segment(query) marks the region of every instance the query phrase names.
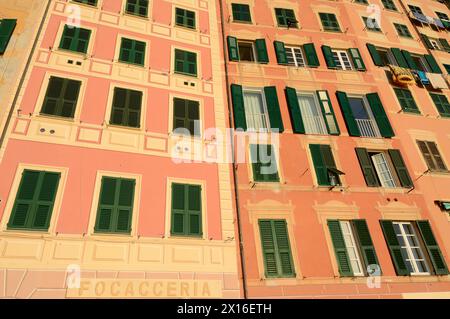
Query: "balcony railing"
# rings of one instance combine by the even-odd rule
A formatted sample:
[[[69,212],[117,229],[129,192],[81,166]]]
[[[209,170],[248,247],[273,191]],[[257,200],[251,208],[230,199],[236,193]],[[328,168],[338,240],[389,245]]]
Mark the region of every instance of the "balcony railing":
[[[309,134],[326,134],[326,127],[324,126],[323,119],[321,116],[304,116],[303,119],[304,124],[306,132]]]
[[[369,119],[356,119],[356,122],[358,126],[361,136],[368,137],[379,137],[380,135],[377,128],[376,124],[373,120]]]

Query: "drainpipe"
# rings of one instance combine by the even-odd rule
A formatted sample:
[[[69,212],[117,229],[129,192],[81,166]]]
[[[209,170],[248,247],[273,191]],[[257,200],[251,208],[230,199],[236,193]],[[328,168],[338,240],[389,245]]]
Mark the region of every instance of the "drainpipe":
[[[2,148],[5,141],[5,137],[13,115],[21,89],[25,80],[26,75],[30,66],[32,58],[35,52],[38,40],[41,34],[46,17],[47,17],[50,6],[52,0],[48,0],[44,13],[42,18],[35,38],[33,44],[30,54],[29,54],[25,68],[23,72],[17,89],[11,106],[9,110],[5,124],[2,132],[0,138],[0,152]]]
[[[248,298],[247,291],[247,286],[245,265],[244,252],[242,233],[242,227],[240,217],[239,195],[238,192],[238,178],[234,167],[235,163],[235,156],[234,133],[230,132],[230,137],[232,156],[232,167],[234,187],[236,212],[236,217],[238,229],[238,236],[240,256],[240,264],[242,276],[243,292],[243,298],[246,299]],[[222,41],[225,72],[225,78],[227,99],[228,111],[228,119],[231,127],[232,119],[232,110],[230,98],[230,85],[228,77],[228,66],[226,58],[227,54],[226,46],[227,47],[224,27],[225,25],[223,7],[223,1],[219,0]]]

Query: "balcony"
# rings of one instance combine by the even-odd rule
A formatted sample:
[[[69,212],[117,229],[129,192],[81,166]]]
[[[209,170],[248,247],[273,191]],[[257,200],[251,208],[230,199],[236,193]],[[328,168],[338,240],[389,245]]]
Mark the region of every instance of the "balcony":
[[[362,137],[381,137],[381,136],[378,130],[377,125],[374,120],[368,119],[355,119],[360,132]]]

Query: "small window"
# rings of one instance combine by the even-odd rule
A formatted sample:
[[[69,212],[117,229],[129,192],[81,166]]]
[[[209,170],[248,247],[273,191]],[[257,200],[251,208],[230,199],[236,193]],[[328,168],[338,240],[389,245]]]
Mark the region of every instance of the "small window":
[[[143,17],[147,17],[148,15],[148,10],[149,0],[127,0],[126,5],[126,13]]]
[[[72,1],[76,2],[89,5],[94,6],[98,5],[97,4],[97,0],[74,0]]]
[[[250,8],[248,4],[244,4],[232,3],[232,7],[233,19],[234,22],[249,22],[253,21],[251,19]]]
[[[313,162],[316,174],[318,185],[323,186],[341,186],[340,175],[344,174],[343,172],[337,169],[334,159],[333,154],[329,145],[319,144],[310,144],[310,149]]]
[[[189,10],[178,8],[176,8],[176,25],[192,29],[195,29],[196,27],[195,12]]]
[[[377,20],[374,18],[362,17],[364,24],[365,28],[370,31],[378,32],[382,32]]]
[[[384,66],[391,65],[397,65],[397,63],[394,57],[389,49],[378,47],[376,47],[376,51],[377,51]]]
[[[253,175],[253,180],[256,182],[279,182],[278,168],[276,158],[275,152],[272,145],[260,144],[250,144],[250,156],[252,165]]]
[[[199,185],[172,183],[171,188],[172,193],[171,196],[171,234],[177,236],[200,237],[202,236],[202,205],[201,201],[202,197],[202,187]]]
[[[440,12],[436,12],[436,16],[437,15],[439,19],[447,21],[450,21],[450,20],[447,14]]]
[[[423,15],[423,12],[420,7],[419,7],[412,5],[408,5],[408,6],[412,13],[414,13],[418,14]]]
[[[255,55],[254,43],[249,41],[244,41],[238,40],[238,44],[239,56],[240,61],[245,61],[252,62],[256,61]]]
[[[335,15],[336,14],[326,13],[319,13],[320,18],[324,29],[324,31],[341,32],[341,30],[337,19]]]
[[[412,36],[407,26],[402,24],[394,23],[394,26],[397,31],[398,35],[402,37],[411,38],[412,38]]]
[[[91,34],[91,30],[81,28],[77,28],[73,26],[65,25],[60,44],[59,48],[61,49],[73,51],[75,52],[86,53],[88,46]]]
[[[183,74],[191,76],[197,76],[197,55],[196,53],[178,49],[175,49],[175,73]]]
[[[200,136],[200,126],[199,101],[193,101],[185,99],[178,98],[174,98],[173,123],[173,128],[174,132],[182,134],[188,134],[192,136]]]
[[[41,110],[41,114],[51,115],[56,116],[69,118],[73,118],[77,104],[81,85],[81,81],[79,81],[51,76],[49,82],[44,99],[44,102]]]
[[[444,117],[450,117],[450,105],[446,96],[441,94],[431,93],[430,94],[430,95],[440,115]]]
[[[244,106],[245,114],[247,129],[249,131],[255,131],[266,132],[270,126],[266,104],[265,98],[264,94],[262,90],[244,90],[243,94],[244,96]]]
[[[389,10],[398,11],[396,6],[393,0],[381,0],[384,7]]]
[[[279,8],[275,8],[275,13],[277,21],[279,27],[287,27],[298,28],[298,21],[296,20],[294,10],[290,9]]]
[[[115,88],[114,91],[113,103],[111,113],[110,124],[124,126],[139,128],[140,126],[140,119],[142,100],[142,92],[140,91],[133,90],[121,88]]]
[[[333,60],[334,60],[337,69],[344,70],[352,70],[353,68],[350,58],[347,51],[345,50],[332,49]]]
[[[365,97],[360,96],[349,96],[348,99],[352,113],[355,119],[357,125],[362,137],[380,137],[381,135],[376,121],[372,112],[371,108]]]
[[[369,151],[369,156],[375,169],[378,179],[382,187],[389,188],[393,188],[397,187],[397,183],[394,177],[395,175],[395,171],[392,166],[392,165],[388,160],[388,156],[386,153],[377,151],[378,152],[373,152]]]
[[[398,88],[394,88],[397,98],[403,110],[403,111],[407,112],[416,113],[420,113],[420,112],[414,99],[411,93],[408,89]]]
[[[429,72],[428,66],[427,63],[422,55],[412,54],[411,53],[411,57],[418,69],[419,70],[425,72]]]
[[[328,133],[324,120],[321,108],[316,98],[315,94],[311,93],[301,93],[297,93],[297,97],[306,134],[319,134],[324,135]]]
[[[444,162],[435,142],[425,141],[417,141],[420,150],[425,160],[430,171],[447,171],[447,168]]]
[[[146,43],[141,41],[134,40],[126,38],[122,38],[121,43],[119,61],[122,62],[134,64],[143,66],[145,59]]]
[[[285,46],[285,51],[288,65],[292,66],[301,67],[305,67],[306,65],[304,54],[301,47],[297,47]]]

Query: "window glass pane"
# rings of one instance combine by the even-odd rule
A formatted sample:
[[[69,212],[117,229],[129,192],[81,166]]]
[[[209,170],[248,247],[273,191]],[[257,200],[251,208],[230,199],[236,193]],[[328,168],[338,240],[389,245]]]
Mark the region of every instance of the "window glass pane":
[[[265,111],[263,101],[263,97],[262,93],[256,92],[244,92],[244,106],[246,119],[247,129],[250,130],[265,130],[267,127],[267,123]]]

